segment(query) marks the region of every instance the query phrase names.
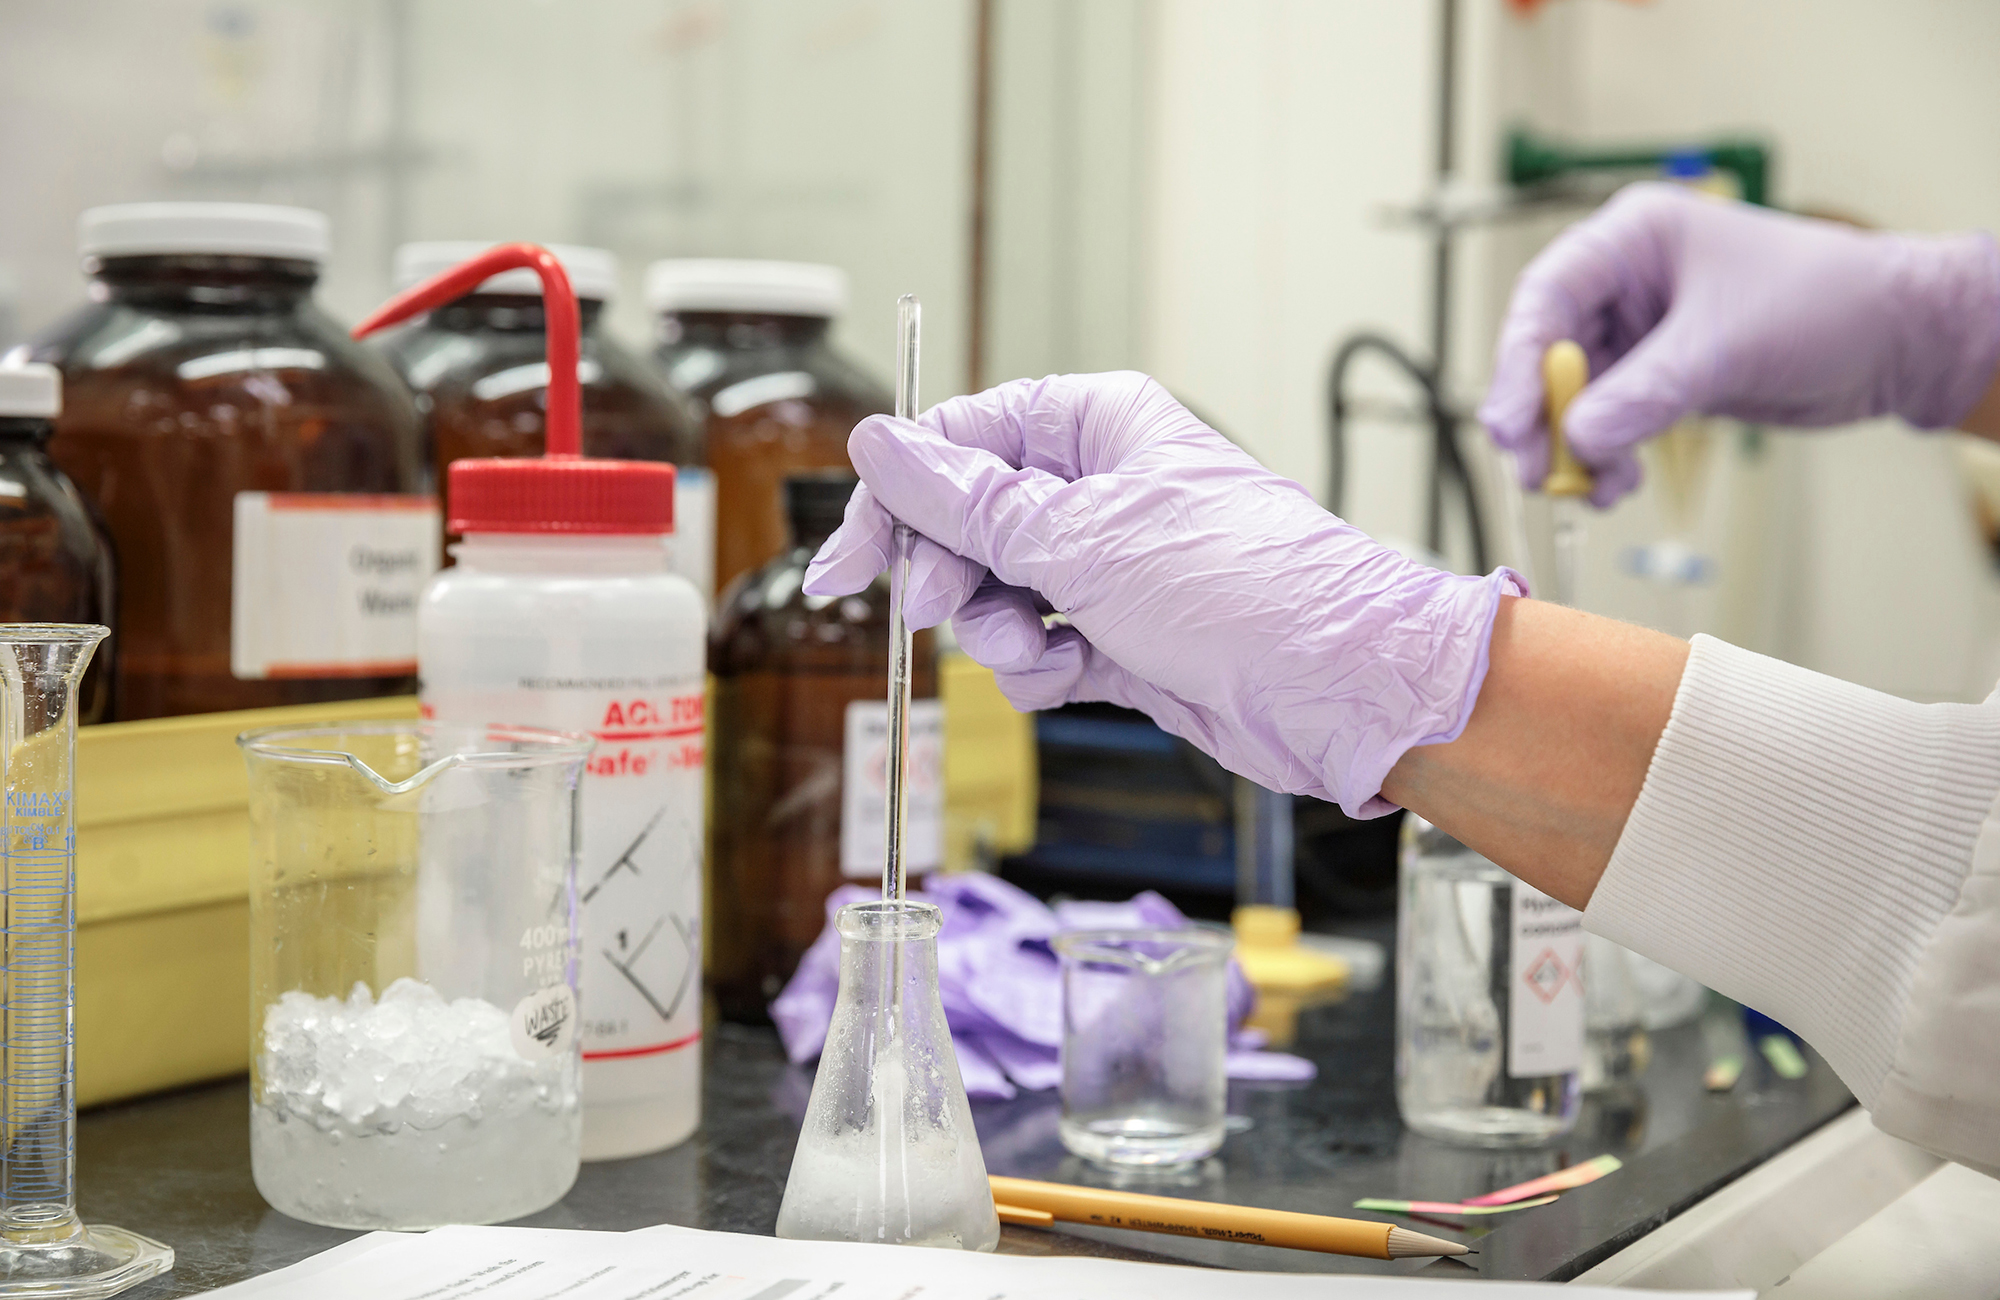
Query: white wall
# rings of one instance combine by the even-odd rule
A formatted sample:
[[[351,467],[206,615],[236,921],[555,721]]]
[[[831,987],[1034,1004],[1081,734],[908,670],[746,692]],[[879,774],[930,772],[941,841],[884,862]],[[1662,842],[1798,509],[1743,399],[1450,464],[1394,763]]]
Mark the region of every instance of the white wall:
[[[840,330],[847,346],[885,379],[893,372],[894,298],[913,291],[925,300],[925,394],[928,401],[963,388],[965,358],[971,57],[970,5],[955,0],[607,0],[553,5],[539,0],[416,0],[418,70],[415,121],[438,162],[423,173],[413,206],[417,237],[504,237],[518,231],[610,247],[622,256],[629,290],[614,319],[629,336],[649,329],[635,290],[644,264],[663,256],[766,257],[838,263],[852,276],[853,305]]]
[[[17,1],[0,5],[0,167],[11,201],[0,205],[0,263],[15,270],[24,325],[35,329],[79,299],[73,223],[86,205],[149,198],[231,198],[303,204],[330,212],[336,241],[321,298],[350,320],[386,295],[392,245],[401,238],[513,238],[605,244],[623,258],[627,289],[614,324],[637,342],[650,332],[636,292],[644,262],[660,256],[752,256],[834,261],[852,274],[854,307],[842,329],[849,348],[886,378],[893,363],[893,299],[913,290],[926,300],[926,396],[959,391],[965,370],[971,37],[969,0],[158,0],[36,5]]]
[[[1856,0],[1678,0],[1670,5],[1578,5],[1576,107],[1566,129],[1591,140],[1755,130],[1777,144],[1774,197],[1784,207],[1830,210],[1893,229],[1947,230],[2000,225],[2000,85],[1989,64],[2000,43],[2000,7],[1971,0],[1912,0],[1891,6]],[[1709,627],[1823,671],[1917,698],[1978,698],[1993,684],[2000,606],[1993,559],[1975,539],[1968,497],[1947,437],[1920,435],[1884,421],[1845,432],[1775,436],[1762,464],[1732,452],[1717,458],[1715,493],[1747,495],[1758,504],[1736,528],[1763,518],[1763,549],[1735,550],[1728,530],[1713,520],[1706,536],[1736,572],[1738,610],[1714,610]],[[1601,573],[1600,598],[1608,611],[1646,617],[1644,584]],[[1643,505],[1606,524],[1613,536],[1636,537],[1648,522]]]
[[[1327,479],[1325,368],[1339,339],[1359,326],[1375,327],[1424,351],[1428,275],[1423,238],[1380,222],[1378,208],[1419,197],[1431,166],[1432,6],[1355,0],[1253,0],[1238,4],[1163,0],[1155,6],[1149,122],[1146,366],[1274,468],[1320,491]],[[1350,474],[1349,513],[1366,528],[1413,537],[1421,530],[1418,479],[1423,435],[1417,426],[1375,422],[1360,429]],[[1400,404],[1412,398],[1407,388],[1371,370],[1362,387]]]
[[[992,132],[989,190],[987,337],[982,368],[985,384],[1058,372],[1088,372],[1141,366],[1147,305],[1144,255],[1149,229],[1145,141],[1150,137],[1148,83],[1156,25],[1147,0],[1002,0],[994,8]]]
[[[1378,223],[1379,207],[1420,197],[1430,184],[1435,6],[1338,0],[1161,0],[1150,10],[1143,362],[1278,469],[1320,490],[1325,478],[1324,368],[1336,340],[1356,326],[1378,326],[1423,352],[1429,281],[1422,236]],[[1985,65],[2000,42],[2000,7],[1963,0],[1881,5],[1862,0],[1684,0],[1646,5],[1570,0],[1521,19],[1496,0],[1461,0],[1461,179],[1493,179],[1502,129],[1519,120],[1578,140],[1689,139],[1749,128],[1776,142],[1778,201],[1833,208],[1887,225],[1941,230],[2000,222],[2000,83]],[[1626,575],[1622,553],[1672,531],[1651,488],[1593,524],[1582,604],[1686,634],[1701,629],[1871,685],[1921,698],[1977,697],[2000,668],[2000,586],[1975,537],[1948,441],[1881,426],[1833,435],[1744,439],[1733,426],[1718,429],[1694,541],[1721,563],[1718,583],[1690,592]],[[1453,320],[1452,386],[1466,407],[1476,404],[1513,274],[1569,217],[1543,216],[1464,236]],[[1346,512],[1377,535],[1418,535],[1426,459],[1414,427],[1378,420],[1355,430]],[[1530,553],[1546,575],[1545,512],[1529,503]],[[1393,401],[1403,390],[1378,374],[1358,386]]]

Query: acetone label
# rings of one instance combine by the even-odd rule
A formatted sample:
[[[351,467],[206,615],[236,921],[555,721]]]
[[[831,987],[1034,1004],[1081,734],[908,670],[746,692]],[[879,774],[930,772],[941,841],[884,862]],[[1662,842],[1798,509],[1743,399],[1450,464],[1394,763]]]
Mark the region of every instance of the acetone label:
[[[886,841],[886,781],[888,726],[888,702],[861,700],[848,703],[845,719],[843,768],[841,851],[842,874],[852,878],[879,878],[883,870]],[[904,866],[911,877],[942,865],[942,797],[943,709],[940,700],[912,700],[909,712],[910,745]]]
[[[1581,1067],[1584,1042],[1584,1003],[1581,968],[1584,945],[1581,913],[1518,880],[1512,885],[1511,964],[1507,1057],[1508,1077],[1523,1078],[1565,1073]]]
[[[593,733],[598,741],[581,781],[578,895],[582,910],[579,1029],[585,1060],[633,1058],[677,1051],[699,1040],[703,831],[704,693],[701,677],[655,679],[525,678],[516,689],[442,693],[425,686],[425,712],[446,720],[489,719]]]
[[[416,606],[423,587],[440,565],[439,513],[435,499],[427,496],[242,492],[234,500],[230,643],[232,674],[239,679],[405,676],[416,672]]]

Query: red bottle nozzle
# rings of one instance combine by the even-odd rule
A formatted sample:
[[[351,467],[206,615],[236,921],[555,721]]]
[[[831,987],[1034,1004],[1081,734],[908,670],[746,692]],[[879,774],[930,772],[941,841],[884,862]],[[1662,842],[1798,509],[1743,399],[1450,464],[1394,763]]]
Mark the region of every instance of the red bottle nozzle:
[[[531,243],[499,245],[392,298],[351,331],[356,339],[469,294],[494,275],[522,267],[533,269],[542,281],[549,375],[544,457],[463,459],[451,463],[447,478],[447,528],[453,533],[542,534],[664,534],[673,532],[674,467],[664,464],[582,457],[579,380],[580,312],[568,275],[552,252]]]
[[[577,375],[580,329],[578,301],[567,274],[556,257],[544,247],[527,243],[501,244],[396,295],[351,330],[356,340],[469,294],[498,273],[524,267],[535,270],[542,284],[550,377],[547,402],[545,452],[549,457],[573,457],[581,455],[579,384]]]

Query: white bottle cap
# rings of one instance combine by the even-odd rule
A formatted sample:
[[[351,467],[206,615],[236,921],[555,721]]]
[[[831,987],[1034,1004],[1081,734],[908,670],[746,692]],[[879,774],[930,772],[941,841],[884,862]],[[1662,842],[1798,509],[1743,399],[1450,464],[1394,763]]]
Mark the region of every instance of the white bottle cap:
[[[150,202],[97,207],[86,210],[79,219],[79,252],[87,257],[204,254],[281,258],[323,262],[330,251],[330,224],[325,214],[301,208],[256,204],[207,202]]]
[[[61,413],[61,381],[59,372],[54,366],[40,363],[0,364],[0,418],[53,418]]]
[[[648,270],[645,287],[648,306],[656,313],[691,311],[735,312],[832,318],[840,314],[847,305],[848,286],[845,271],[829,265],[774,261],[707,259],[669,259],[653,263]]]
[[[393,278],[398,292],[449,269],[496,245],[498,241],[426,241],[401,245],[394,255]],[[616,295],[618,259],[609,250],[562,244],[545,245],[563,266],[579,299],[606,302]],[[542,283],[532,268],[516,268],[491,277],[479,286],[478,292],[540,297]]]

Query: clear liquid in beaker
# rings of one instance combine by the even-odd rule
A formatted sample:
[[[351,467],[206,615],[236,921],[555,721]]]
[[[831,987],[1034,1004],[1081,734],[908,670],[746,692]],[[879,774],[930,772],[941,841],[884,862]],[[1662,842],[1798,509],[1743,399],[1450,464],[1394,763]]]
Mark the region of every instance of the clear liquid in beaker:
[[[582,1113],[576,1059],[565,1053],[530,1063],[514,1050],[509,1013],[477,998],[444,999],[430,986],[408,978],[393,982],[378,1003],[363,984],[342,1000],[289,991],[266,1009],[252,1122],[254,1181],[268,1201],[310,1221],[354,1228],[402,1228],[499,1221],[534,1212],[562,1197],[576,1177]]]
[[[1120,1165],[1178,1165],[1204,1159],[1220,1148],[1226,1132],[1227,961],[1232,945],[1228,935],[1202,929],[1181,930],[1080,931],[1058,935],[1053,942],[1062,963],[1063,1021],[1060,1138],[1067,1149],[1088,1159]]]

